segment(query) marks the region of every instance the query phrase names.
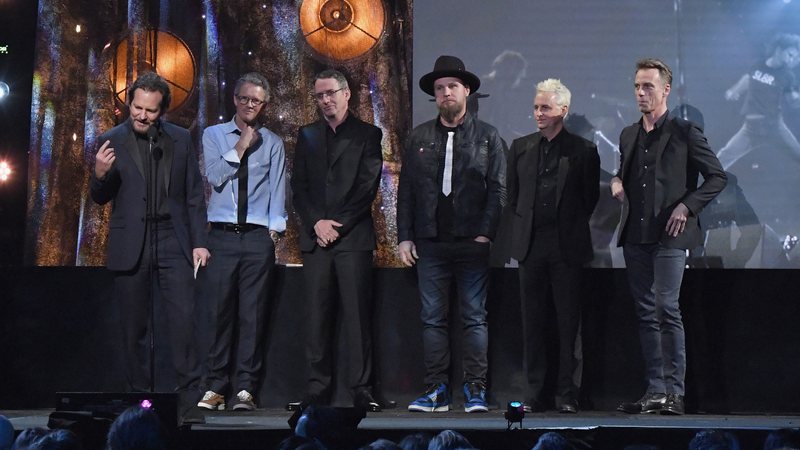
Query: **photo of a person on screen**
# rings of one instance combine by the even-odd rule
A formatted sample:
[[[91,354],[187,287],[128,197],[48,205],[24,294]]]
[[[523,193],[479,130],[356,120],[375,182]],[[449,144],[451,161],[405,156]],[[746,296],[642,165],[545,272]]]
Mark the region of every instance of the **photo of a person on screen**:
[[[718,153],[718,157],[725,170],[729,170],[739,159],[758,148],[762,148],[766,151],[786,150],[796,161],[800,162],[800,143],[787,126],[782,118],[782,98],[790,107],[800,107],[800,93],[792,70],[800,61],[800,36],[793,34],[779,34],[769,43],[766,59],[757,63],[730,88],[725,92],[725,98],[730,101],[736,101],[743,97],[742,113],[745,119],[743,126]]]

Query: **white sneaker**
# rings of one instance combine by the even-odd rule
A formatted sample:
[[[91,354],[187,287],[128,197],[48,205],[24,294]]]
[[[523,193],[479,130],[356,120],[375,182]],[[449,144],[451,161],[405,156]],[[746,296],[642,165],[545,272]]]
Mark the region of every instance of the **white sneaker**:
[[[197,406],[208,410],[225,410],[225,397],[210,390],[206,391],[201,401],[198,402]]]
[[[232,409],[237,410],[251,411],[256,409],[256,407],[253,396],[246,390],[242,390],[238,392],[236,401],[234,403]]]

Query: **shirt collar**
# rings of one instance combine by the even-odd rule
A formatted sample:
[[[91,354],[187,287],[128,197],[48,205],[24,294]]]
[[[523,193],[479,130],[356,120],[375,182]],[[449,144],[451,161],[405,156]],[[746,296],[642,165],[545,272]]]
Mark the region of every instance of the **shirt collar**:
[[[667,119],[669,115],[669,111],[667,110],[656,122],[652,131],[655,131],[661,128]],[[644,130],[643,123],[643,118],[640,118],[639,122],[638,122],[642,130]]]
[[[540,132],[540,145],[544,145],[549,143],[552,144],[556,144],[560,142],[563,138],[563,137],[566,133],[565,128],[562,127],[562,128],[552,140],[548,141],[546,137],[542,134]]]

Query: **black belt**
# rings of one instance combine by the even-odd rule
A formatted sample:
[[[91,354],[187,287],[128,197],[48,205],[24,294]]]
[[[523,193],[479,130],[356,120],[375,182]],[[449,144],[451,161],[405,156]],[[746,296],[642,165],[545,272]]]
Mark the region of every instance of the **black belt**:
[[[246,233],[258,229],[265,229],[268,228],[262,225],[245,223],[247,224],[224,223],[220,222],[210,222],[211,229],[214,229],[231,232],[238,233]]]

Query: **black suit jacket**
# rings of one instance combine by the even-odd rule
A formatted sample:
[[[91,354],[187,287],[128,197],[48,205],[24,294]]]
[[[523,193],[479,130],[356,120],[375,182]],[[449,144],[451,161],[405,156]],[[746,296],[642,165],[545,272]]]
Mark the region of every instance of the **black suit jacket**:
[[[90,189],[91,197],[98,205],[112,201],[112,212],[110,217],[107,256],[107,266],[109,270],[122,271],[131,270],[136,266],[144,244],[146,225],[146,188],[144,174],[145,163],[140,156],[131,122],[127,120],[99,137],[98,142],[103,143],[109,139],[116,156],[113,166],[103,179],[97,179],[92,167]],[[165,165],[168,208],[175,233],[188,264],[192,265],[192,248],[206,247],[206,210],[204,193],[196,155],[188,130],[163,121],[160,126],[156,146],[162,149],[163,155],[159,164]]]
[[[681,118],[668,116],[663,125],[660,138],[656,146],[655,199],[654,203],[656,220],[655,225],[661,229],[660,243],[669,248],[690,249],[702,244],[702,240],[698,216],[703,207],[722,191],[727,182],[727,178],[718,160],[700,129],[691,123]],[[623,129],[620,138],[620,170],[617,176],[622,179],[626,191],[630,188],[626,181],[631,172],[631,163],[641,121]],[[689,209],[690,213],[684,232],[673,238],[666,233],[666,224],[674,208],[681,202]],[[622,220],[623,227],[620,233],[618,245],[625,245],[629,209],[627,201],[623,207]],[[698,187],[699,174],[703,176],[704,182]]]
[[[556,194],[557,222],[560,249],[564,258],[573,263],[585,263],[592,259],[593,254],[589,224],[590,218],[599,198],[600,161],[596,145],[563,129],[559,135],[559,153]],[[532,237],[534,218],[539,156],[541,143],[545,139],[539,131],[513,141],[509,153],[509,160],[507,177],[510,213],[505,215],[512,223],[511,256],[519,261],[524,261],[528,255]]]
[[[300,218],[300,251],[312,251],[317,244],[314,226],[320,219],[331,219],[343,224],[338,231],[340,236],[333,245],[342,250],[355,251],[367,251],[376,249],[376,241],[371,211],[371,207],[376,195],[382,168],[381,129],[358,119],[352,113],[338,129],[339,134],[330,150],[330,168],[326,142],[327,122],[322,119],[300,128],[295,149],[291,181],[294,208]]]

